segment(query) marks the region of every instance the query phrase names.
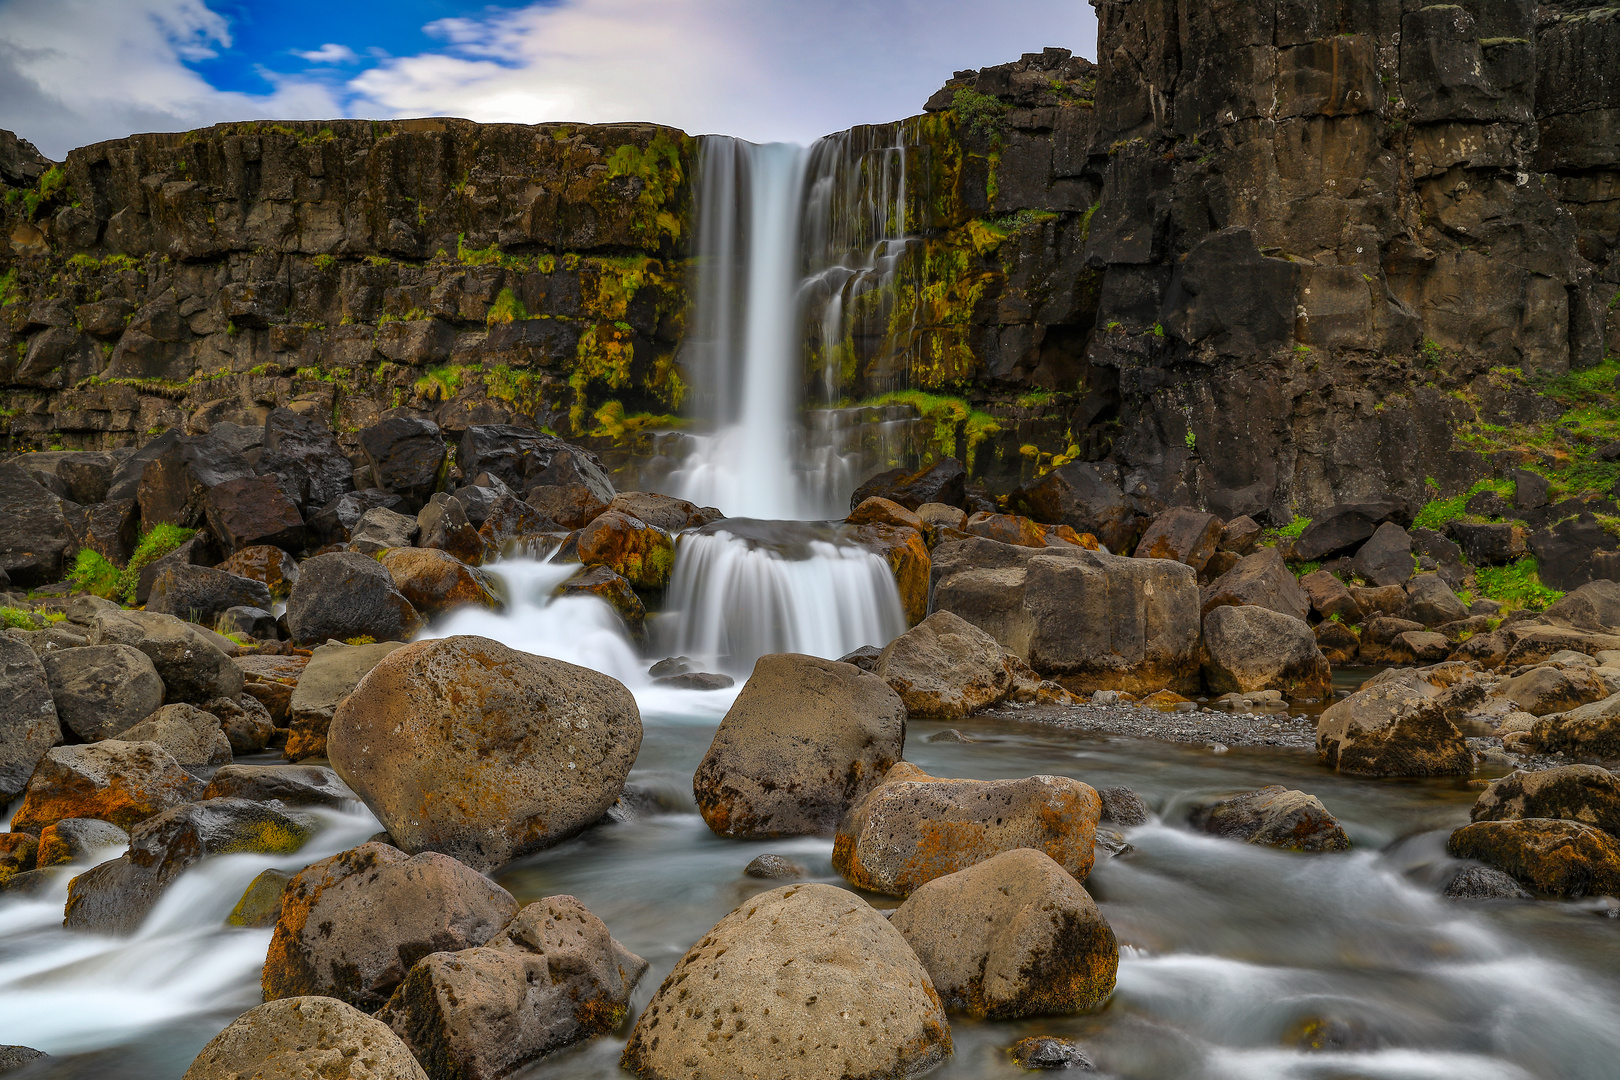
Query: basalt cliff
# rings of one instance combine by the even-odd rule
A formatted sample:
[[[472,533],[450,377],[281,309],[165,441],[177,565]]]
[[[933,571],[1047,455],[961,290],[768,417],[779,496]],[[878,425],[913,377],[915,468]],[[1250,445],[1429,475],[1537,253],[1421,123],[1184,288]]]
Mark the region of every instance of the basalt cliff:
[[[953,78],[917,117],[846,137],[849,172],[859,177],[872,147],[905,145],[909,252],[894,282],[849,304],[836,341],[807,329],[806,383],[832,359],[844,404],[860,405],[906,389],[927,422],[897,465],[954,453],[999,494],[1069,460],[1105,461],[1131,497],[1282,524],[1332,503],[1389,492],[1419,503],[1463,491],[1511,464],[1603,465],[1620,345],[1620,7],[1516,0],[1426,6],[1409,0],[1093,0],[1100,23],[1096,64],[1055,49]],[[700,144],[679,131],[648,125],[493,125],[434,119],[233,124],[98,143],[50,163],[19,138],[0,136],[5,245],[0,251],[0,363],[6,435],[13,449],[133,447],[168,429],[257,421],[284,404],[329,415],[341,441],[391,415],[431,418],[453,436],[470,425],[517,422],[585,441],[611,462],[658,450],[689,394],[683,360]]]

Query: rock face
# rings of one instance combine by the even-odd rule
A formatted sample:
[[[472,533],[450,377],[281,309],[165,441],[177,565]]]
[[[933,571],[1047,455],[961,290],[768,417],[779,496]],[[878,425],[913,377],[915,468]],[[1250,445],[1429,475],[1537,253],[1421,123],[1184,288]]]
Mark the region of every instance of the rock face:
[[[1452,833],[1447,850],[1458,858],[1476,858],[1496,866],[1537,891],[1559,897],[1579,897],[1587,895],[1620,895],[1620,840],[1592,826],[1570,821],[1535,818],[1509,821],[1478,821]]]
[[[1538,720],[1531,733],[1532,743],[1545,752],[1554,752],[1605,759],[1620,757],[1620,694],[1576,708],[1557,716],[1548,716]]]
[[[905,897],[928,881],[979,863],[1004,851],[1025,847],[1042,851],[1080,881],[1090,873],[1095,833],[1102,803],[1094,789],[1070,778],[1040,775],[1023,779],[986,781],[935,778],[906,762],[892,768],[882,783],[851,809],[837,829],[832,864],[850,883],[869,891]]]
[[[181,768],[166,750],[154,743],[128,743],[108,739],[92,745],[60,746],[47,752],[31,778],[11,826],[14,831],[34,832],[65,818],[97,818],[127,830],[147,818],[197,797],[205,786]]]
[[[909,944],[887,920],[855,895],[825,884],[790,885],[752,898],[719,922],[676,966],[639,1019],[624,1052],[622,1066],[647,1080],[767,1076],[791,1080],[864,1080],[917,1075],[944,1060],[953,1050],[949,1028],[939,997]]]
[[[398,590],[388,572],[373,559],[353,553],[334,553],[311,558],[300,566],[300,578],[288,599],[286,617],[294,641],[315,644],[334,638],[341,641],[367,636],[376,641],[405,640],[420,627],[420,615]]]
[[[1190,818],[1193,827],[1212,834],[1270,847],[1311,852],[1348,850],[1351,843],[1342,827],[1317,798],[1303,792],[1274,785],[1197,809]]]
[[[420,642],[400,648],[381,660],[336,710],[326,741],[334,769],[357,792],[407,852],[444,852],[480,869],[489,869],[570,836],[600,818],[620,795],[641,743],[641,720],[634,699],[619,682],[594,671],[516,651],[488,639],[466,636]]]
[[[499,886],[455,860],[432,852],[412,856],[375,841],[308,866],[288,883],[263,972],[263,988],[267,1000],[323,993],[371,1012],[382,1007],[413,965],[429,953],[458,951],[484,944],[517,915],[517,902]]]
[[[1302,621],[1262,607],[1222,605],[1211,610],[1204,620],[1204,642],[1207,658],[1202,670],[1211,693],[1246,693],[1271,689],[1280,690],[1290,697],[1325,699],[1331,693],[1331,669],[1310,628]]]
[[[163,703],[164,685],[149,657],[130,645],[115,644],[63,650],[48,654],[43,661],[58,715],[64,728],[85,740],[106,739],[147,717]]]
[[[63,554],[68,545],[70,536],[60,500],[15,463],[0,464],[0,536],[0,568],[10,581],[22,586],[42,585],[57,580],[63,567]]]
[[[920,886],[894,914],[891,923],[913,948],[947,1008],[995,1019],[1068,1013],[1092,1006],[1112,993],[1119,960],[1118,941],[1088,893],[1067,871],[1041,852],[1018,848]]]
[[[948,611],[938,611],[884,647],[873,669],[899,696],[909,717],[920,719],[959,720],[1005,699],[1015,686],[1015,667],[1023,668],[992,636]]]
[[[1320,759],[1329,767],[1342,772],[1373,776],[1468,775],[1474,771],[1473,755],[1461,733],[1447,718],[1443,706],[1405,684],[1388,683],[1366,688],[1328,707],[1318,721],[1317,746]]]
[[[324,996],[302,996],[270,1001],[245,1013],[206,1045],[188,1069],[181,1080],[232,1080],[249,1076],[265,1080],[302,1080],[310,1077],[343,1076],[351,1080],[429,1080],[420,1065],[394,1032],[385,1024],[340,1001]]]
[[[35,768],[48,750],[62,742],[62,731],[45,669],[34,650],[22,642],[0,634],[0,698],[7,702],[6,710],[0,717],[0,803],[8,803],[22,793]]]
[[[906,707],[885,681],[852,665],[792,654],[763,656],[717,730],[713,742],[693,777],[694,798],[707,825],[718,835],[745,838],[830,834],[851,806],[873,789],[900,759],[904,750]]]
[[[611,937],[606,926],[573,897],[561,894],[526,906],[485,946],[454,952],[434,952],[415,964],[377,1017],[394,1029],[435,1080],[467,1076],[500,1077],[557,1048],[616,1029],[627,1013],[632,991],[648,965]]]

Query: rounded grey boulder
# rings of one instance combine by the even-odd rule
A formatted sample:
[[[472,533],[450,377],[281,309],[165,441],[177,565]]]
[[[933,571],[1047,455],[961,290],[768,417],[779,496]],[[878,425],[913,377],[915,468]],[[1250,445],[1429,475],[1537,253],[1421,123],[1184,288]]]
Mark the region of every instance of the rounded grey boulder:
[[[147,717],[164,703],[164,684],[148,655],[131,645],[113,644],[62,650],[43,658],[57,712],[62,724],[82,741],[90,742],[109,738]]]

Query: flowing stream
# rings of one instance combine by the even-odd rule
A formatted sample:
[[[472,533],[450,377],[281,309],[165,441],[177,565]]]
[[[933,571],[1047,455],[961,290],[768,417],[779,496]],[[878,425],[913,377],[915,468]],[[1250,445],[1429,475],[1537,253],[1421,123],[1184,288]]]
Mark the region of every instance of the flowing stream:
[[[930,741],[942,725],[910,724],[905,757],[937,775],[991,778],[1053,773],[1138,791],[1159,817],[1126,833],[1132,850],[1100,861],[1087,884],[1122,943],[1118,989],[1104,1005],[1081,1015],[997,1024],[954,1018],[955,1055],[931,1076],[943,1078],[1015,1077],[1004,1048],[1027,1034],[1077,1037],[1105,1075],[1145,1080],[1442,1080],[1612,1080],[1620,1071],[1620,925],[1597,904],[1447,902],[1438,893],[1458,865],[1443,853],[1446,835],[1465,821],[1478,790],[1453,780],[1365,782],[1323,771],[1309,751],[1208,748],[1081,734],[999,716],[958,723],[972,742]],[[688,361],[707,434],[698,438],[673,491],[736,516],[680,538],[674,577],[646,648],[634,646],[617,617],[596,598],[552,596],[575,567],[523,559],[497,565],[510,601],[506,613],[464,610],[434,626],[431,635],[476,634],[613,675],[636,694],[646,730],[627,806],[573,840],[503,869],[498,879],[522,901],[573,893],[652,966],[633,998],[636,1016],[681,955],[735,905],[773,885],[741,874],[752,857],[772,851],[802,863],[811,879],[837,884],[828,838],[752,843],[718,839],[695,813],[690,780],[737,688],[701,693],[664,688],[646,673],[651,661],[674,652],[744,679],[759,654],[792,650],[834,657],[862,644],[882,644],[905,629],[896,588],[882,559],[848,543],[835,525],[859,471],[831,411],[801,420],[806,385],[833,404],[841,354],[826,341],[843,334],[850,302],[887,279],[904,251],[905,149],[870,134],[810,150],[707,139],[703,151],[697,308]],[[57,1055],[14,1076],[174,1080],[211,1037],[256,1001],[269,931],[227,928],[225,917],[254,875],[271,866],[291,870],[364,841],[380,827],[360,805],[317,812],[322,830],[293,858],[238,855],[209,860],[181,876],[134,938],[71,935],[60,926],[68,879],[86,866],[63,868],[44,897],[0,897],[0,1044],[27,1044]],[[1313,792],[1344,823],[1356,847],[1346,855],[1291,855],[1193,834],[1182,824],[1195,801],[1276,783]],[[624,1031],[549,1056],[520,1076],[617,1077]],[[801,337],[809,323],[823,336],[823,369],[807,379]]]

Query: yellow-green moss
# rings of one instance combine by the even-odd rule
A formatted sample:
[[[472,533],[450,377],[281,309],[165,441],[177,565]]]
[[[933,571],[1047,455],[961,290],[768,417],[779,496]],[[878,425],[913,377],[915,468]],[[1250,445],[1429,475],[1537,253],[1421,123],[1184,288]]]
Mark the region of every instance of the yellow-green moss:
[[[628,143],[620,146],[611,154],[607,162],[609,178],[632,177],[641,180],[642,188],[637,200],[638,211],[631,230],[646,239],[668,238],[678,242],[683,231],[681,219],[672,203],[685,179],[680,147],[665,131],[659,131],[645,149]]]
[[[861,407],[903,404],[913,406],[922,417],[935,426],[930,441],[930,449],[936,448],[940,456],[952,456],[960,453],[968,470],[972,471],[978,446],[985,440],[1001,431],[1001,425],[989,414],[974,409],[963,399],[915,390],[907,390],[885,394],[860,403]]]
[[[529,319],[529,315],[525,307],[510,288],[503,288],[487,314],[486,321],[488,325],[508,324],[514,321]]]

